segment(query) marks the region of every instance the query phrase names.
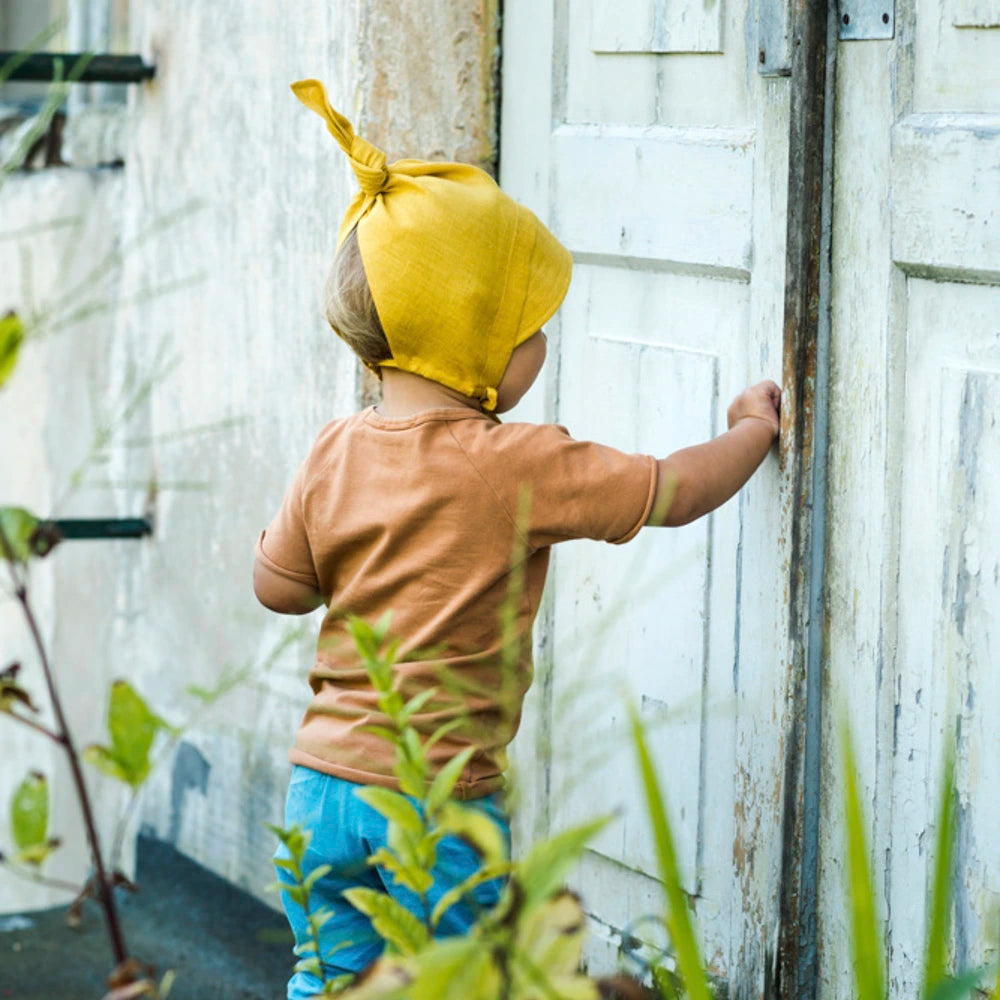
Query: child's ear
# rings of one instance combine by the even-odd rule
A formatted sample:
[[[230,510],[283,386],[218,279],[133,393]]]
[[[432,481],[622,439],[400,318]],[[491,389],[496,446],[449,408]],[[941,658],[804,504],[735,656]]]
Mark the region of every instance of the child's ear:
[[[513,352],[497,388],[497,404],[494,412],[501,413],[510,410],[518,403],[535,381],[544,363],[547,349],[547,342],[544,334],[540,329],[516,347]]]

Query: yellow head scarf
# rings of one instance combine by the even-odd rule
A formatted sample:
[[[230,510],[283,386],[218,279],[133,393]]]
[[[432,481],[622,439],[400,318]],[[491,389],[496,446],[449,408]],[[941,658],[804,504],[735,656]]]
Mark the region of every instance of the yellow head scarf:
[[[561,304],[570,282],[571,256],[534,214],[505,195],[487,173],[468,164],[401,160],[387,165],[385,154],[355,133],[350,122],[331,107],[322,83],[304,79],[291,85],[298,99],[326,120],[327,126],[349,158],[360,187],[342,219],[337,247],[356,225],[358,243],[373,299],[394,358],[384,365],[419,374],[480,400],[487,411],[495,408],[497,387],[515,347],[541,328]]]

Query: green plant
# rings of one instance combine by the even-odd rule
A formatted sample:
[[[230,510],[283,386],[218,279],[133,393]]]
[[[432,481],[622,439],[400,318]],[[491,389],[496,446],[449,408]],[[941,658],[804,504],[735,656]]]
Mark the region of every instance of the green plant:
[[[22,663],[12,662],[0,669],[0,713],[53,742],[64,750],[81,810],[93,871],[83,887],[47,877],[41,869],[61,841],[49,833],[49,783],[42,773],[32,768],[15,790],[8,809],[13,850],[0,858],[7,870],[30,881],[77,894],[66,915],[71,924],[79,921],[84,899],[95,897],[103,912],[116,969],[109,976],[107,1000],[140,996],[165,998],[174,977],[170,971],[157,983],[151,969],[129,956],[114,891],[117,887],[136,888],[117,868],[125,829],[139,792],[157,760],[152,751],[158,734],[167,734],[169,746],[183,731],[161,719],[127,681],[116,681],[110,690],[106,742],[79,749],[67,725],[62,701],[29,588],[30,564],[50,553],[60,540],[56,526],[20,506],[0,506],[0,587],[9,579],[10,591],[21,608],[49,696],[54,723],[43,722],[35,700],[21,680]],[[90,267],[83,281],[64,290],[57,299],[24,315],[11,310],[0,317],[0,394],[13,376],[26,344],[88,317],[111,309],[100,283],[122,263],[125,248],[118,248]],[[82,485],[84,471],[107,460],[113,435],[126,425],[148,397],[156,381],[168,375],[172,364],[162,349],[157,352],[152,371],[143,376],[134,370],[127,372],[120,400],[115,401],[106,419],[100,421],[87,454],[71,476],[66,495]],[[86,762],[129,787],[132,796],[120,821],[110,855],[103,852],[81,766]],[[47,94],[43,108],[18,148],[0,167],[0,186],[22,163],[25,155],[46,128],[66,95],[66,87],[80,76],[91,56],[80,56],[63,80],[61,64],[57,61],[57,81]],[[209,704],[251,674],[250,668],[223,678],[216,690],[197,689],[189,692]],[[34,40],[31,47],[0,65],[0,83],[7,79],[17,64],[55,32],[56,26]],[[136,236],[131,247],[193,210],[190,204]],[[2,235],[5,240],[74,222],[64,219]],[[184,434],[232,426],[232,420],[200,428],[189,428]],[[139,298],[148,298],[174,288],[145,290]]]
[[[512,864],[506,857],[504,836],[489,817],[450,798],[455,785],[473,750],[464,751],[433,775],[427,751],[457,725],[453,721],[422,741],[410,719],[439,692],[431,689],[405,701],[397,689],[393,668],[399,643],[390,637],[388,615],[373,626],[356,617],[349,620],[349,631],[376,692],[379,708],[389,724],[369,727],[396,747],[395,771],[401,791],[364,786],[355,793],[387,820],[387,844],[368,858],[417,895],[423,912],[415,915],[388,895],[363,888],[348,889],[344,898],[368,917],[386,945],[386,952],[361,983],[340,993],[347,1000],[387,1000],[393,998],[448,1000],[555,1000],[590,1000],[598,996],[596,984],[579,972],[585,918],[576,897],[562,888],[565,879],[589,840],[607,821],[603,818],[566,831],[535,846],[524,859]],[[482,861],[477,871],[429,905],[438,843],[444,835],[455,834],[473,845]],[[482,882],[504,876],[508,881],[497,907],[480,915],[469,935],[434,939],[443,915]],[[327,871],[322,866],[304,877],[291,845],[304,852],[302,831],[273,829],[294,855],[285,866],[296,881],[289,894],[309,913],[309,889]],[[309,914],[313,938],[298,968],[320,969],[318,931],[326,914]],[[319,972],[325,990],[340,989],[341,983],[327,983]]]
[[[653,968],[653,979],[665,1000],[686,996],[693,1000],[710,1000],[707,971],[698,947],[689,909],[688,897],[681,883],[674,837],[652,759],[649,752],[642,721],[635,707],[630,706],[632,736],[643,786],[647,811],[655,845],[660,878],[664,886],[666,909],[663,919],[676,957],[678,976],[673,975],[661,967]]]
[[[847,892],[850,909],[854,975],[858,1000],[883,1000],[886,996],[885,974],[887,960],[877,916],[877,899],[868,860],[868,847],[853,742],[845,719],[841,726],[842,770],[848,867]],[[923,963],[922,1000],[960,1000],[976,992],[985,975],[984,968],[950,973],[948,958],[949,927],[952,904],[952,874],[954,838],[955,744],[950,739],[945,747],[936,817],[937,833],[934,857],[933,880],[929,897]],[[1000,996],[999,979],[992,995]]]
[[[274,891],[285,891],[303,910],[307,918],[310,939],[296,950],[301,957],[294,971],[307,971],[321,981],[321,995],[326,996],[336,994],[345,988],[354,978],[350,975],[337,976],[327,981],[324,969],[324,961],[332,956],[337,946],[324,953],[321,945],[320,930],[333,914],[327,909],[312,910],[310,906],[310,895],[313,884],[331,871],[331,865],[319,865],[305,877],[302,866],[313,833],[296,825],[286,829],[273,825],[267,825],[288,851],[289,858],[275,858],[275,863],[290,873],[293,879],[292,886],[277,881],[269,887]]]

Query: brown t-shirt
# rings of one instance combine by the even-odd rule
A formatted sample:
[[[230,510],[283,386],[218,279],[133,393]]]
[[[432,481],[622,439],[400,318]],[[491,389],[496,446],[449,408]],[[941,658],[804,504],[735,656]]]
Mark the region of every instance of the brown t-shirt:
[[[372,622],[391,610],[391,634],[401,640],[396,667],[397,686],[405,698],[432,687],[439,691],[412,721],[425,736],[453,718],[464,721],[429,751],[436,768],[471,743],[478,748],[454,792],[469,799],[489,794],[502,785],[507,746],[517,730],[523,698],[532,680],[531,630],[541,597],[551,544],[567,539],[590,538],[620,543],[632,539],[649,516],[658,479],[655,459],[572,439],[563,426],[503,423],[470,409],[432,409],[404,419],[387,419],[371,408],[325,426],[295,477],[277,515],[257,542],[256,557],[274,572],[319,589],[328,605],[309,682],[314,693],[289,754],[290,761],[355,782],[398,788],[393,774],[394,748],[364,726],[384,723],[371,685],[346,630],[345,616],[352,613]]]

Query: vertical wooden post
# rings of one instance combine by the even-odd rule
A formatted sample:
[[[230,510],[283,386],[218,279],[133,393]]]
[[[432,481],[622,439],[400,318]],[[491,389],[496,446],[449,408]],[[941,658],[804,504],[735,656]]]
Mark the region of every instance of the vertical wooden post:
[[[793,18],[784,334],[783,459],[791,484],[790,609],[790,690],[791,725],[785,750],[778,980],[775,993],[786,1000],[815,1000],[818,985],[817,910],[823,662],[823,589],[826,501],[827,390],[829,346],[829,243],[832,179],[833,49],[827,49],[834,27],[829,0],[796,0]]]

